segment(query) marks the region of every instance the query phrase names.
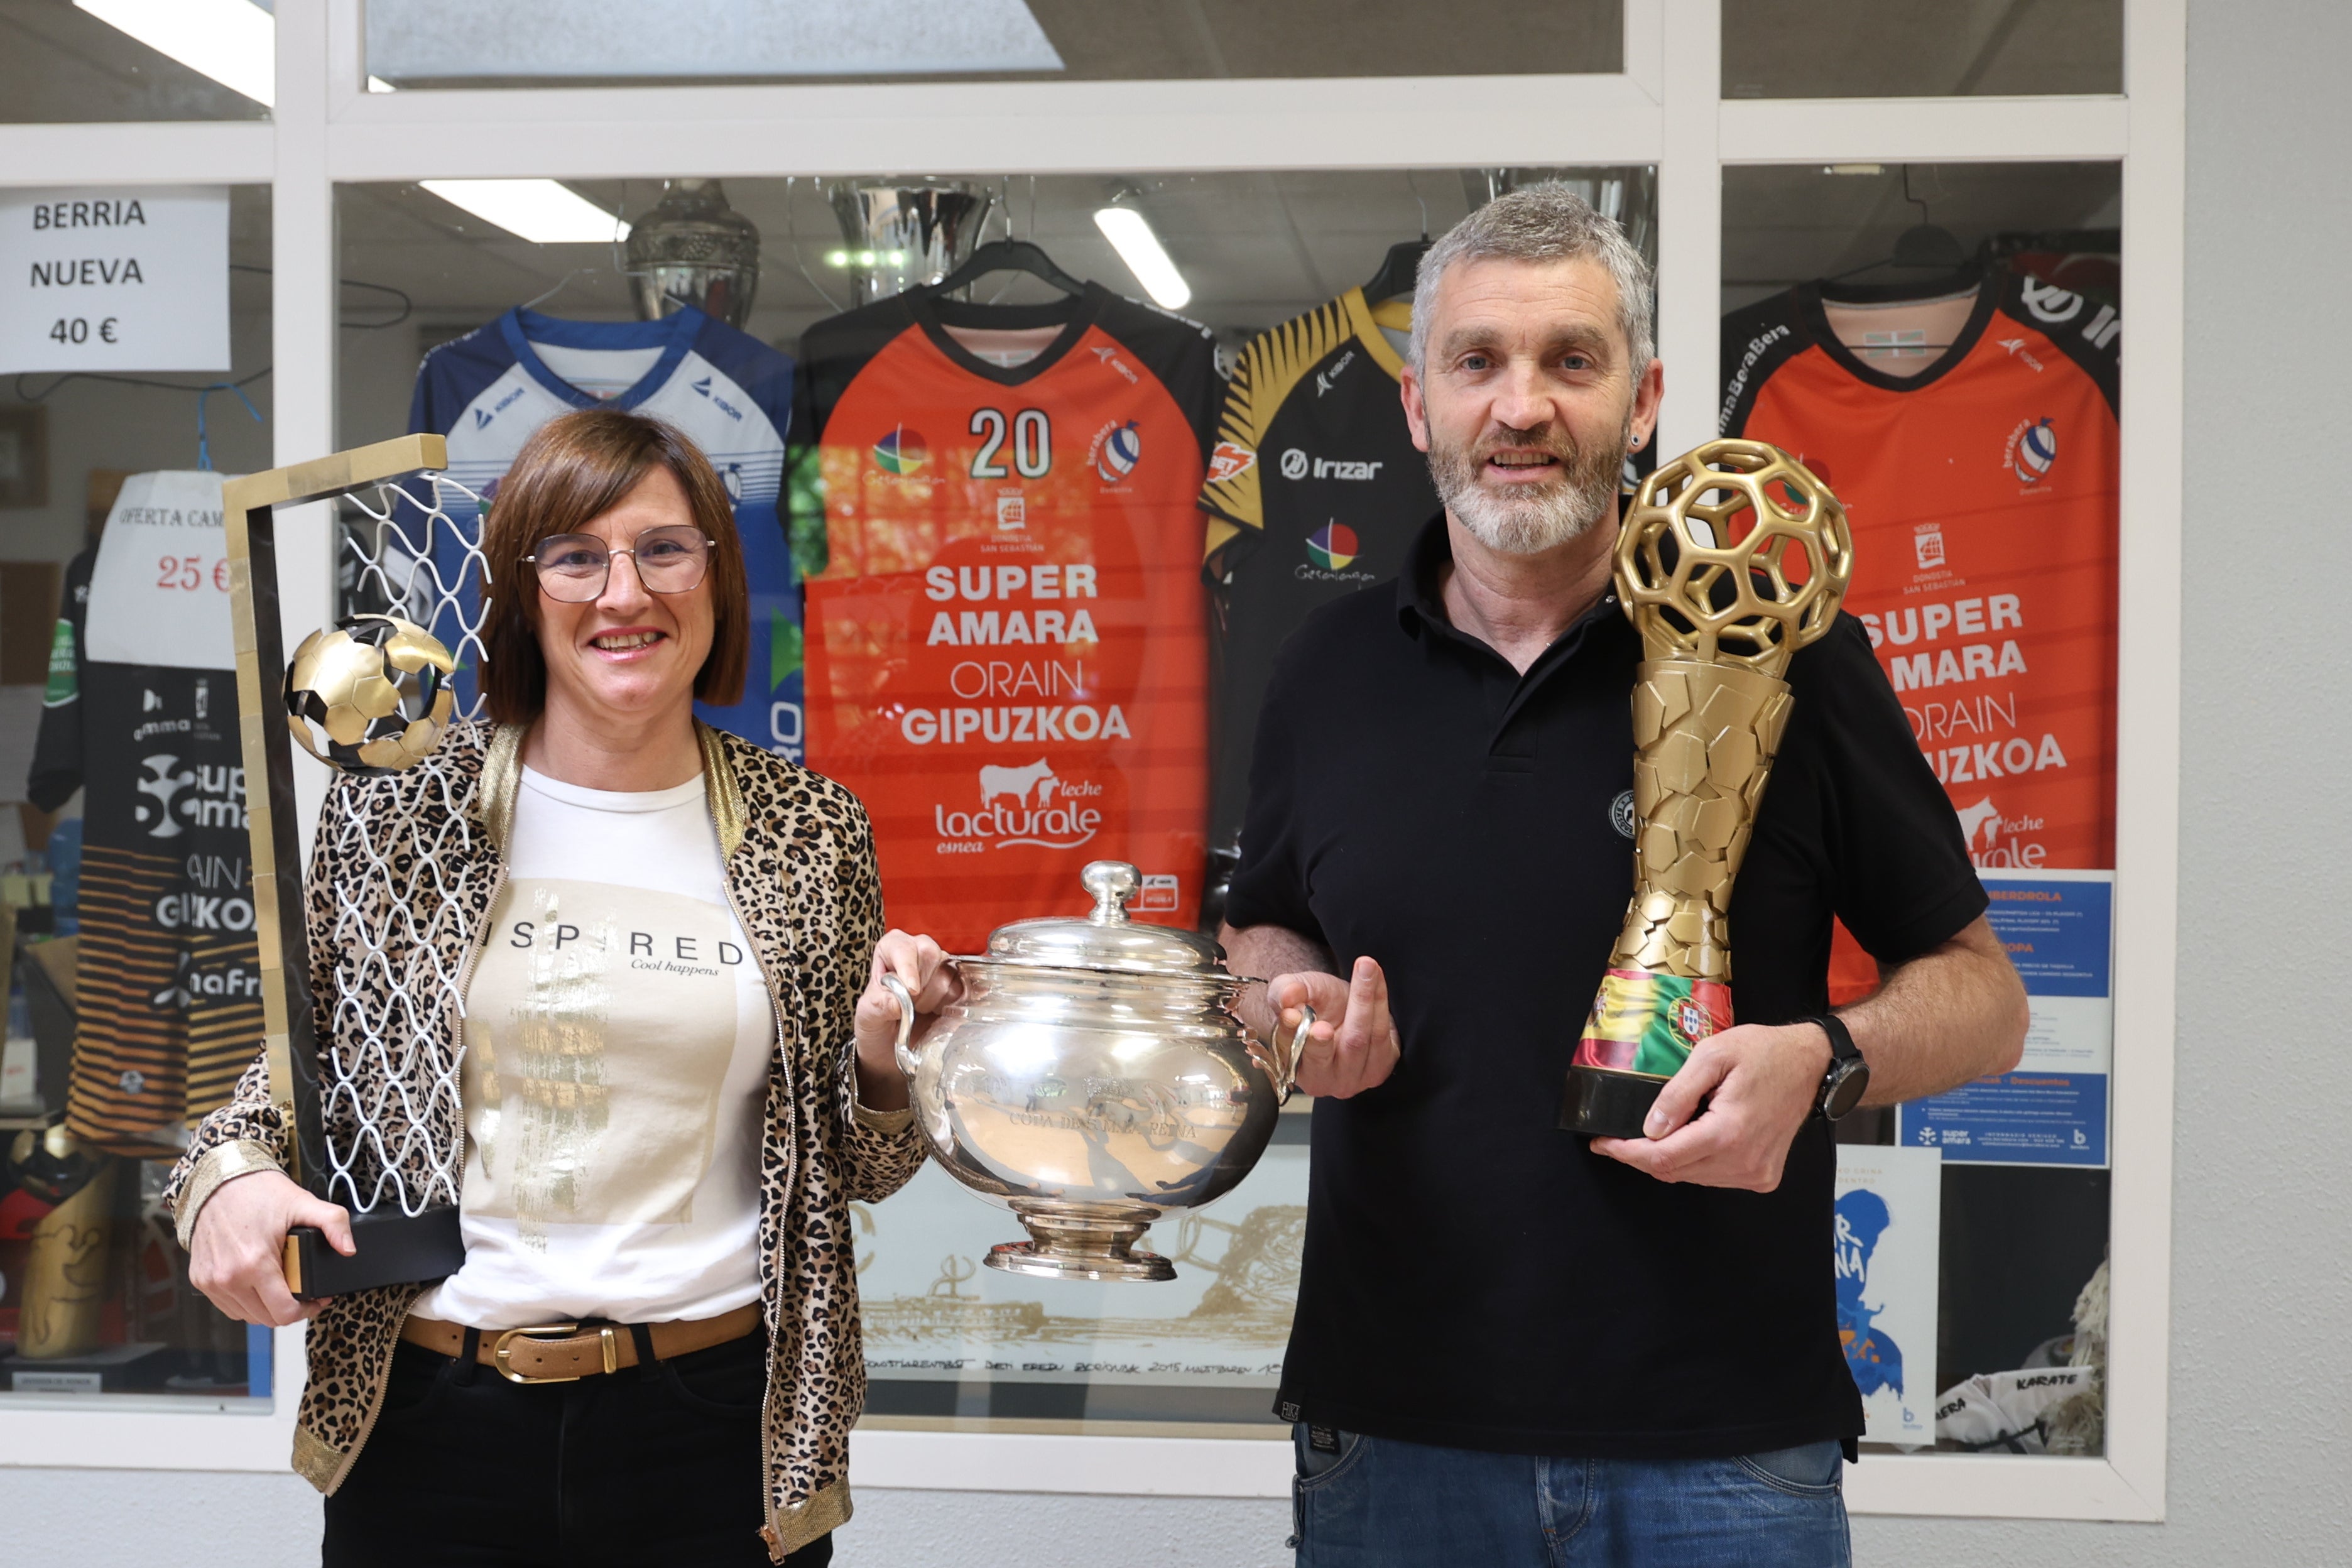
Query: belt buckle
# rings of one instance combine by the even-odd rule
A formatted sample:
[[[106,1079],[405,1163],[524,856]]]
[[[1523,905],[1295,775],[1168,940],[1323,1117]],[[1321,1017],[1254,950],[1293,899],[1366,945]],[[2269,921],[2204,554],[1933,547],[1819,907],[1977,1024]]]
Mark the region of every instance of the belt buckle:
[[[522,1326],[500,1333],[494,1344],[494,1365],[500,1375],[515,1384],[528,1385],[566,1383],[581,1380],[584,1374],[559,1376],[529,1374],[512,1370],[509,1360],[511,1342],[520,1336],[535,1338],[566,1336],[577,1333],[581,1326],[578,1322]],[[617,1348],[614,1330],[610,1324],[602,1326],[597,1330],[604,1373],[618,1371]]]

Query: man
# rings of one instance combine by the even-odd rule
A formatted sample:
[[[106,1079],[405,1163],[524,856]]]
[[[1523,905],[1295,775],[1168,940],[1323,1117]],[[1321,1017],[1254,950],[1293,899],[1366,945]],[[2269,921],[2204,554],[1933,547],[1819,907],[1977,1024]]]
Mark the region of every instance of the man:
[[[1631,892],[1632,688],[1641,644],[1611,590],[1620,462],[1654,432],[1664,374],[1653,353],[1648,269],[1620,230],[1559,185],[1533,185],[1494,202],[1442,238],[1422,263],[1402,400],[1444,502],[1399,580],[1319,610],[1285,647],[1264,707],[1224,938],[1235,973],[1270,974],[1287,1024],[1316,1008],[1298,1080],[1317,1097],[1305,1271],[1276,1411],[1295,1425],[1301,1566],[1846,1563],[1840,1458],[1862,1430],[1862,1407],[1836,1337],[1832,1247],[1832,1134],[1820,1110],[1841,1025],[1870,1068],[1869,1104],[1933,1094],[2017,1062],[2027,1011],[1951,813],[1857,624],[1849,617],[1793,661],[1794,710],[1729,910],[1740,1024],[1703,1042],[1660,1096],[1641,1140],[1585,1140],[1557,1129],[1563,1078]],[[1834,914],[1881,963],[1882,989],[1827,1023],[1825,975]]]

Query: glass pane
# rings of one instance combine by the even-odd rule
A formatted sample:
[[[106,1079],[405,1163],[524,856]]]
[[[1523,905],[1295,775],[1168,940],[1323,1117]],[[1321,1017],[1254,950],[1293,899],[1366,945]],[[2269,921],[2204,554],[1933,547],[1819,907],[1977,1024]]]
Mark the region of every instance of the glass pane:
[[[0,122],[44,122],[267,120],[274,89],[274,22],[268,6],[251,0],[0,0]]]
[[[613,0],[561,0],[523,10],[464,5],[461,0],[372,0],[368,7],[368,72],[393,88],[541,86],[602,82],[962,79],[1066,80],[1612,72],[1622,68],[1622,0],[1578,0],[1532,9],[1492,0],[1464,0],[1441,11],[1403,0],[1316,0],[1272,7],[1234,0],[1154,0],[1113,6],[1072,0],[900,0],[881,8],[841,1],[782,8],[716,8],[690,0],[622,5]]]
[[[1115,834],[1150,875],[1135,917],[1214,929],[1220,862],[1196,828],[1150,864],[1127,818],[1148,804],[1121,783],[1108,790],[1109,742],[1072,744],[1082,707],[1106,729],[1113,703],[1143,736],[1156,708],[1213,713],[1213,739],[1195,729],[1153,785],[1223,835],[1239,806],[1216,783],[1239,773],[1233,737],[1248,733],[1272,651],[1313,605],[1392,576],[1412,532],[1437,509],[1395,390],[1418,246],[1499,190],[1550,175],[1580,184],[1654,249],[1654,181],[1649,169],[1207,173],[1129,182],[1094,176],[587,183],[541,190],[528,210],[542,218],[570,200],[582,239],[530,242],[439,192],[528,227],[516,193],[401,184],[341,190],[341,274],[393,305],[381,331],[345,332],[341,363],[341,445],[355,447],[412,426],[447,435],[452,477],[478,495],[499,478],[528,433],[559,407],[606,399],[662,412],[736,476],[737,522],[751,559],[756,607],[751,702],[709,716],[858,790],[873,807],[894,921],[969,951],[1006,920],[1082,909],[1077,870],[1108,838],[1014,850],[973,825],[989,811],[1071,814],[1078,834]],[[1151,1285],[1036,1280],[986,1267],[991,1248],[1024,1235],[932,1164],[884,1203],[855,1206],[870,1384],[867,1412],[879,1424],[1278,1436],[1269,1405],[1286,1348],[1305,1227],[1307,1101],[1282,1115],[1252,1173],[1213,1208],[1170,1213],[1140,1244],[1173,1263],[1175,1278]],[[1267,425],[1263,463],[1276,474],[1314,477],[1319,461],[1332,482],[1266,500],[1253,553],[1197,507],[1229,391],[1221,374],[1272,328],[1317,334],[1317,357],[1284,382],[1298,424]],[[934,374],[845,354],[826,325],[855,308],[936,278],[985,238],[1032,241],[1083,292],[1100,336],[1050,361],[1068,293],[1045,278],[1009,270],[986,275],[939,320],[958,350]],[[1191,637],[1165,688],[1148,695],[1095,672],[1099,639],[1075,629],[1118,596],[1146,596],[1073,574],[1097,550],[1148,552],[1163,568],[1149,580],[1153,621]],[[1063,554],[1003,601],[940,630],[919,585],[973,563],[951,552],[1049,540]],[[908,736],[993,679],[1007,691],[944,772]],[[977,866],[1003,886],[980,889],[953,910],[960,930],[937,927],[941,866]],[[1019,706],[1034,725],[1049,708],[1059,733],[975,750]],[[866,603],[884,604],[898,652],[860,664]],[[1106,214],[1139,221],[1165,264],[1106,234]],[[703,356],[662,361],[657,345],[682,327]],[[1139,303],[1149,282],[1166,308],[1206,327],[1209,337]],[[1204,600],[1215,603],[1219,673],[1210,674]],[[1205,595],[1201,572],[1212,547],[1233,546]],[[1058,365],[1089,377],[1081,395],[1045,377]],[[904,501],[929,520],[891,538]],[[688,319],[677,295],[733,321]]]
[[[1930,766],[1944,784],[1990,900],[1989,920],[2024,978],[2033,1016],[2020,1069],[1893,1110],[1862,1113],[1841,1124],[1838,1270],[1842,1322],[1876,1445],[1974,1452],[2099,1454],[2106,1318],[2116,653],[2120,179],[2115,163],[1732,168],[1725,170],[1725,431],[1782,446],[1840,495],[1853,525],[1856,568],[1844,607],[1862,620]],[[1875,984],[1876,969],[1841,929],[1832,960],[1832,998],[1849,1001]]]
[[[2123,89],[2123,0],[1723,0],[1722,92],[1728,98],[1816,98],[2120,93]]]
[[[8,545],[0,566],[0,723],[7,727],[0,780],[0,978],[9,1003],[0,1089],[0,1404],[95,1400],[268,1409],[270,1333],[229,1321],[194,1290],[161,1194],[189,1126],[223,1101],[259,1047],[261,1028],[219,495],[220,476],[269,466],[270,214],[266,186],[142,194],[150,226],[166,222],[162,198],[226,203],[225,272],[209,280],[226,300],[226,356],[197,372],[148,372],[135,356],[100,374],[19,374],[0,389],[0,507]],[[95,305],[62,321],[57,353],[70,354],[74,321],[107,322]],[[38,192],[55,202],[125,200],[120,191]],[[126,308],[118,331],[136,342],[148,325]],[[168,285],[152,252],[148,288]]]

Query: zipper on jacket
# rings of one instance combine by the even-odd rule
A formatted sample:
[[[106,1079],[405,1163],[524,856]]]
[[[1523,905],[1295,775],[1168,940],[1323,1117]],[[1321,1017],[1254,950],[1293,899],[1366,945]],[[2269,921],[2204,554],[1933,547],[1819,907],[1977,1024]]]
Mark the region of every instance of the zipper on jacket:
[[[787,1120],[785,1144],[787,1162],[778,1214],[779,1232],[775,1251],[781,1252],[783,1230],[789,1224],[789,1206],[796,1184],[798,1158],[796,1091],[790,1050],[786,1045],[787,1026],[777,989],[740,905],[730,879],[722,864],[721,887],[731,914],[743,933],[768,997],[776,1027],[775,1058],[782,1076],[782,1096]],[[772,1423],[782,1312],[770,1329],[771,1341],[761,1411],[762,1490],[761,1515],[774,1533],[770,1548],[774,1561],[782,1562],[781,1522],[775,1502]],[[778,1296],[781,1300],[782,1259],[772,1256],[769,1266],[778,1270]]]

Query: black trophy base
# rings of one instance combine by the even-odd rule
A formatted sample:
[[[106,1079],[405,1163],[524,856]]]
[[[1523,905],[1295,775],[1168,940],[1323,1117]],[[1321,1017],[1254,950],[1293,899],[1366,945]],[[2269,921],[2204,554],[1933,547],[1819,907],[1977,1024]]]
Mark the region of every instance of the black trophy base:
[[[1577,1065],[1569,1069],[1558,1126],[1580,1135],[1628,1138],[1643,1138],[1644,1119],[1668,1079],[1647,1075],[1615,1071]]]
[[[458,1210],[454,1206],[430,1207],[413,1216],[401,1214],[354,1215],[351,1224],[356,1251],[348,1258],[336,1251],[320,1229],[299,1226],[289,1233],[285,1250],[285,1272],[291,1293],[299,1300],[313,1300],[388,1285],[436,1280],[455,1273],[466,1258]]]

